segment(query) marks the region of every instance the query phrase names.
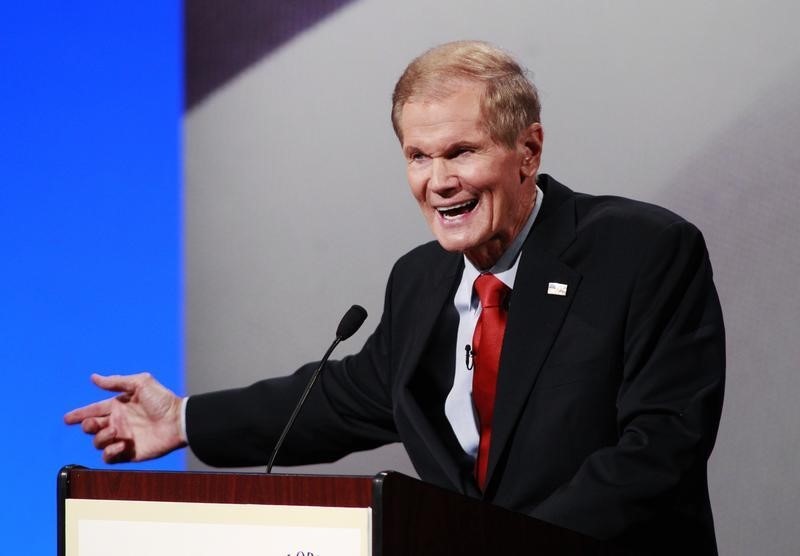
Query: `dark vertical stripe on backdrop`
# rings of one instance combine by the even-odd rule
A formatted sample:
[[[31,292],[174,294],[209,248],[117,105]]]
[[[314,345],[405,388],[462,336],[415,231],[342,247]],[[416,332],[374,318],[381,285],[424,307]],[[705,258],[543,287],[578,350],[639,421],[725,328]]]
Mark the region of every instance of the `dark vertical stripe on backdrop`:
[[[184,5],[185,45],[185,109],[189,109],[246,68],[329,15],[353,0],[304,0],[300,2],[281,0],[236,0],[224,2],[213,0],[188,0]]]

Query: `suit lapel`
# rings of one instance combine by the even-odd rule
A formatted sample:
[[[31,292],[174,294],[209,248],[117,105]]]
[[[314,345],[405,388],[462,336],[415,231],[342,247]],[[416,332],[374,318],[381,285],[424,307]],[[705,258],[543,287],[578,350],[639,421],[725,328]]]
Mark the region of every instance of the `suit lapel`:
[[[441,262],[434,267],[426,269],[424,280],[419,283],[424,286],[417,292],[417,298],[414,302],[415,310],[410,313],[414,322],[401,324],[412,331],[408,348],[403,350],[399,364],[400,368],[406,376],[417,367],[420,357],[432,334],[433,328],[446,302],[451,300],[455,282],[459,277],[463,268],[463,260],[461,255],[446,253]]]
[[[444,401],[453,383],[455,344],[458,316],[451,300],[463,269],[463,257],[459,254],[447,254],[441,265],[427,269],[425,283],[427,287],[420,291],[413,314],[412,335],[409,348],[405,350],[399,363],[402,375],[399,403],[422,444],[430,455],[428,460],[440,466],[444,474],[459,491],[476,496],[478,492],[474,484],[469,459],[460,447],[444,414]]]
[[[492,488],[492,475],[508,442],[512,436],[521,412],[527,402],[544,362],[567,314],[581,279],[581,275],[557,258],[575,239],[575,206],[571,191],[543,175],[545,183],[540,185],[545,193],[543,207],[523,248],[509,307],[508,321],[502,350],[495,405],[487,480],[487,491]],[[548,294],[549,283],[566,284],[566,296]]]

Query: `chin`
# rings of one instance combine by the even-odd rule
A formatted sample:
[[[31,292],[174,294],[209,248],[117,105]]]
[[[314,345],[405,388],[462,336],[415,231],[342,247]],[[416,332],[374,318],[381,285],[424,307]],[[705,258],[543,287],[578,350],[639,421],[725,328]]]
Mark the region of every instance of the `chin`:
[[[455,223],[445,223],[440,220],[437,214],[433,218],[428,220],[429,227],[434,237],[443,249],[450,252],[464,252],[474,249],[485,241],[485,237],[491,235],[483,224],[484,223],[477,220],[473,220],[456,225]]]
[[[469,241],[462,237],[453,237],[448,234],[435,233],[434,236],[437,241],[443,249],[449,252],[465,252],[475,247],[475,242]]]

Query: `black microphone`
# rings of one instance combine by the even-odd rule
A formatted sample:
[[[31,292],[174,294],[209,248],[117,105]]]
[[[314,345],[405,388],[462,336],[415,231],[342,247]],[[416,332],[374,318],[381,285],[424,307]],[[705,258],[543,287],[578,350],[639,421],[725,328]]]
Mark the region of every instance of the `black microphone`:
[[[270,474],[278,452],[302,407],[309,393],[321,371],[334,349],[340,342],[349,338],[359,329],[367,317],[367,311],[362,307],[358,305],[352,305],[342,318],[337,328],[335,339],[324,355],[319,365],[310,378],[297,404],[279,438],[272,452],[265,473]]]
[[[339,341],[343,341],[351,337],[361,326],[367,317],[367,311],[362,307],[358,305],[354,305],[345,313],[338,326],[336,332],[336,339]]]
[[[470,344],[465,344],[465,365],[467,370],[473,370],[475,353]]]

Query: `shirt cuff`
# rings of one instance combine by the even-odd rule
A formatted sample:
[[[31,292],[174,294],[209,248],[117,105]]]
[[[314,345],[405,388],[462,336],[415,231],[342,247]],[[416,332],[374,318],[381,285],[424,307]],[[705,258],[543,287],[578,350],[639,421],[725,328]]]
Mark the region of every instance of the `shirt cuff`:
[[[188,444],[188,437],[186,423],[186,413],[187,405],[189,397],[188,396],[181,399],[180,418],[180,433],[182,441]]]

